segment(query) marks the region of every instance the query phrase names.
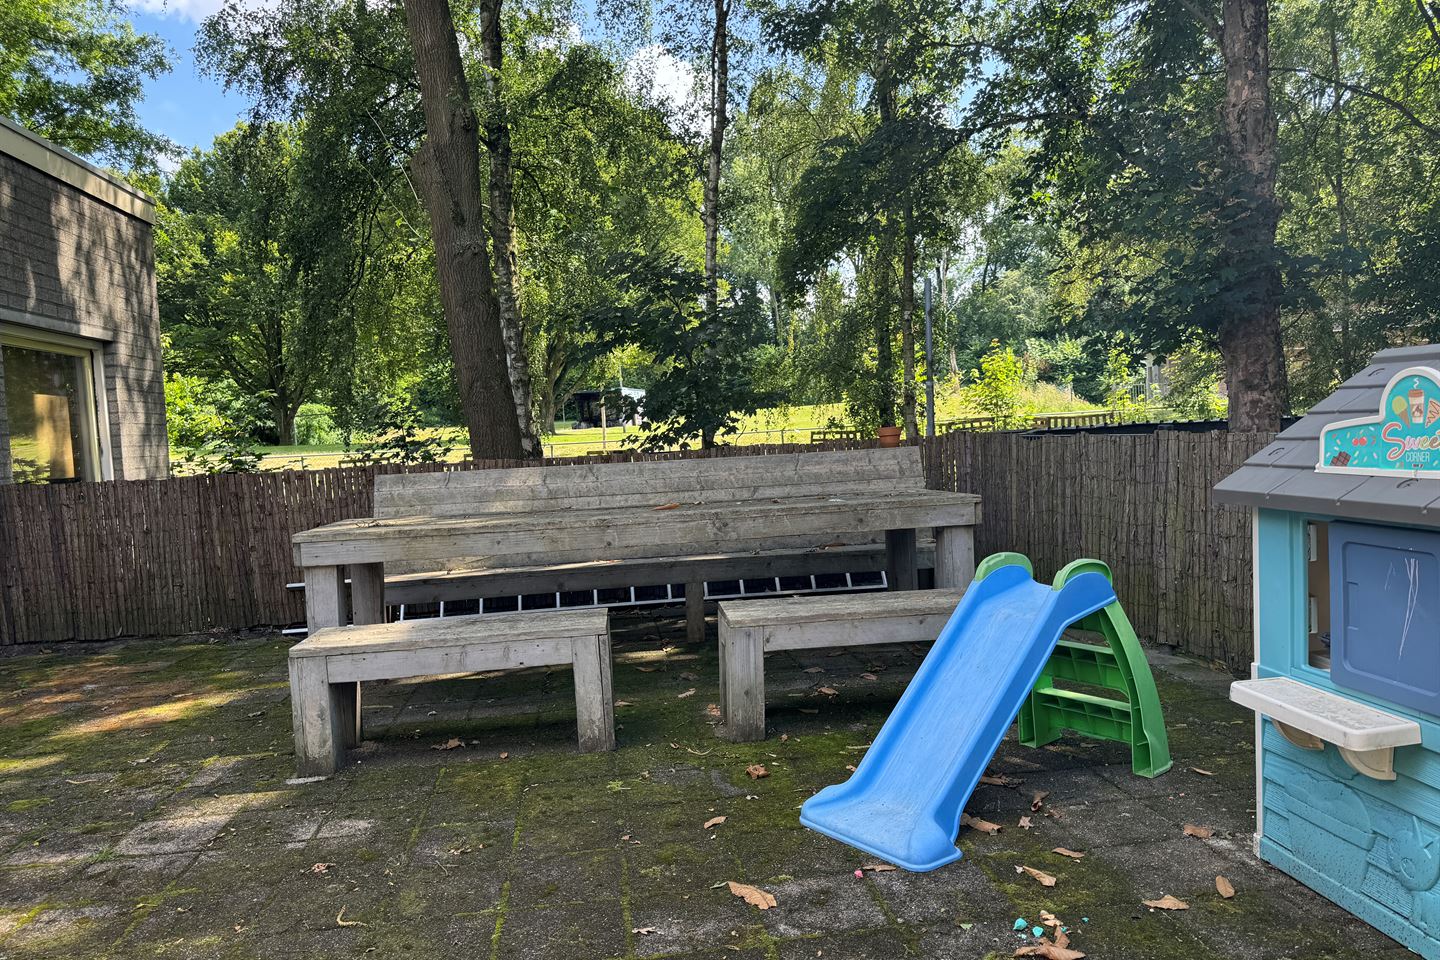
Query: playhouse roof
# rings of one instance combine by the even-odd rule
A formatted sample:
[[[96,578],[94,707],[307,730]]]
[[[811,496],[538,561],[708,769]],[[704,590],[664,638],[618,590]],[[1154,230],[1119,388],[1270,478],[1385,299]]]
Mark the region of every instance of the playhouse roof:
[[[1440,367],[1440,344],[1382,350],[1373,357],[1371,365],[1345,382],[1330,396],[1313,406],[1308,413],[1214,488],[1215,502],[1440,528],[1440,479],[1414,477],[1409,475],[1379,476],[1317,472],[1321,429],[1333,422],[1376,414],[1392,376],[1410,366]]]

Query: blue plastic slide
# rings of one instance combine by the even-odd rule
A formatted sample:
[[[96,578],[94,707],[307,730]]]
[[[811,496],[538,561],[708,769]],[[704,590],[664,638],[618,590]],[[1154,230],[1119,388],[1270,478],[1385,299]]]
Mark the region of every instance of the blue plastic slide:
[[[1001,565],[972,583],[849,781],[820,790],[802,806],[801,824],[914,872],[929,871],[962,857],[955,843],[964,806],[1067,626],[1116,600],[1110,581],[1098,572],[1071,577],[1059,590],[1033,581],[1027,565]]]

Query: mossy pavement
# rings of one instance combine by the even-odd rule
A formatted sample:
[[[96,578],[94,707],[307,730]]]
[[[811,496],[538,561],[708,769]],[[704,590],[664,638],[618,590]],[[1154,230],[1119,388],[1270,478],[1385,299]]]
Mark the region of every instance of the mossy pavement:
[[[1408,956],[1392,942],[1253,857],[1253,727],[1250,715],[1224,700],[1229,677],[1192,661],[1153,651],[1176,767],[1156,781],[1132,777],[1124,748],[1070,737],[1039,751],[1004,742],[991,767],[1013,783],[979,787],[969,813],[1004,826],[997,836],[962,829],[963,860],[926,875],[858,870],[875,860],[799,826],[798,805],[816,789],[848,776],[924,653],[914,646],[775,656],[767,661],[770,738],[737,746],[714,737],[718,680],[714,640],[688,647],[681,622],[655,613],[615,616],[618,751],[578,756],[568,670],[368,685],[363,708],[368,740],[337,777],[294,785],[284,638],[221,636],[87,646],[0,658],[0,958],[536,958],[962,958],[1005,957],[1032,941],[1012,928],[1049,910],[1070,929],[1071,946],[1102,960]],[[756,884],[774,895],[778,906],[763,912],[730,894],[725,881]],[[1188,911],[1158,912],[1140,903],[1169,893],[1190,903]],[[1016,871],[1023,865],[1055,875],[1054,888]],[[1215,876],[1227,876],[1238,892],[1228,901],[1215,892]],[[1183,835],[1185,823],[1212,828],[1208,840]],[[1053,853],[1056,846],[1085,852],[1079,861]],[[746,775],[752,763],[768,768],[763,780]]]

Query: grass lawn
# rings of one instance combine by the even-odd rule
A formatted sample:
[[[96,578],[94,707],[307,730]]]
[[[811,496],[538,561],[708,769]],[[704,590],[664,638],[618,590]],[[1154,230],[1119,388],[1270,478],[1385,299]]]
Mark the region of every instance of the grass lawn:
[[[729,441],[741,445],[772,443],[809,443],[811,430],[849,426],[843,403],[770,408],[742,418],[740,434]],[[553,431],[543,438],[547,457],[579,456],[598,451],[626,449],[643,430],[631,427],[573,429],[568,421],[556,423]],[[343,465],[350,455],[343,443],[260,447],[263,469],[316,469]],[[1027,387],[1019,402],[1020,410],[1034,413],[1102,409],[1051,384],[1038,384]],[[939,421],[977,415],[976,411],[965,406],[958,391],[947,391],[937,398],[937,412]],[[431,432],[450,446],[449,460],[460,461],[467,453],[464,431],[458,427],[436,427]]]

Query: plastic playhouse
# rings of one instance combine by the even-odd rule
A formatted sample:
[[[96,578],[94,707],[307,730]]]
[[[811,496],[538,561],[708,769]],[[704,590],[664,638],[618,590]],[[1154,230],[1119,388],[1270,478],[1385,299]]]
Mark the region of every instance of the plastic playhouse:
[[[1440,345],[1388,350],[1215,488],[1217,502],[1254,506],[1255,658],[1251,679],[1234,683],[1231,697],[1257,712],[1257,853],[1265,859],[1423,956],[1440,959],[1440,643]]]
[[[972,583],[849,781],[818,792],[802,806],[801,821],[807,826],[912,871],[927,871],[961,858],[955,841],[964,807],[1011,723],[1019,717],[1021,743],[1032,747],[1051,743],[1067,731],[1130,744],[1134,773],[1152,778],[1170,769],[1167,739],[1153,678],[1133,630],[1116,597],[1107,565],[1095,560],[1077,560],[1058,573],[1052,586],[1035,582],[1029,560],[1017,553],[1000,553],[981,561]],[[1095,634],[1098,643],[1061,637],[1071,627]],[[1076,685],[1102,689],[1125,699],[1072,689]]]

